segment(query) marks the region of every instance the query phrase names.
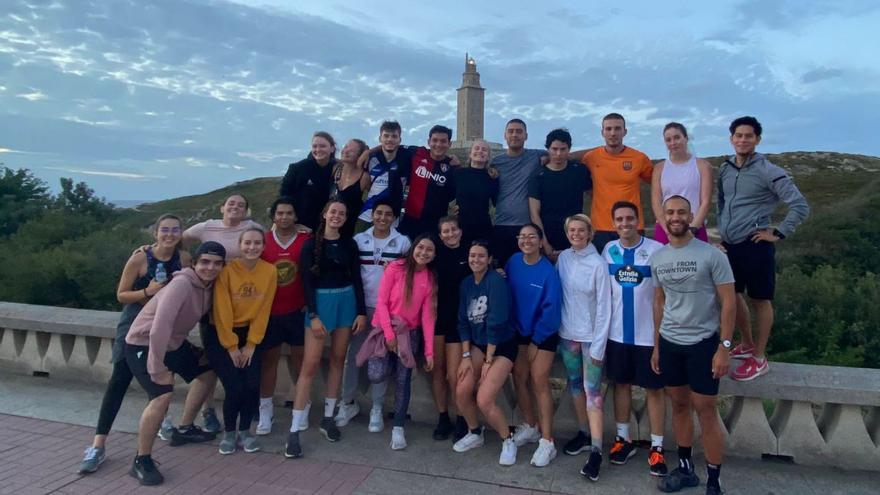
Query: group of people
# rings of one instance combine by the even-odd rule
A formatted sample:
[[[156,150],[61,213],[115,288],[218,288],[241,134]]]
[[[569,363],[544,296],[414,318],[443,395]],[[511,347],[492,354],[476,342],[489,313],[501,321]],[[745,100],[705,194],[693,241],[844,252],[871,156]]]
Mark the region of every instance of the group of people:
[[[221,207],[222,219],[203,222],[184,230],[180,218],[164,214],[155,224],[155,243],[137,249],[125,265],[117,294],[124,306],[114,344],[113,371],[101,408],[94,442],[86,451],[80,472],[94,472],[105,458],[105,440],[130,381],[136,378],[151,399],[139,422],[138,451],[130,473],[146,486],[163,482],[150,454],[157,432],[174,445],[211,441],[220,432],[219,453],[256,452],[274,424],[274,394],[282,343],[289,344],[288,367],[296,386],[284,456],[295,459],[304,455],[299,432],[308,429],[314,377],[329,346],[327,378],[319,430],[331,443],[360,411],[357,393],[362,373],[370,382],[369,432],[383,432],[387,382],[395,381],[390,449],[406,449],[405,429],[413,372],[420,364],[431,376],[431,389],[438,416],[434,440],[452,439],[455,453],[482,447],[485,435],[478,412],[501,439],[500,465],[515,465],[518,449],[536,442],[530,464],[543,468],[557,456],[549,372],[558,353],[564,365],[579,431],[560,448],[568,455],[589,454],[580,474],[597,482],[603,458],[603,377],[612,383],[617,434],[607,456],[611,464],[623,464],[638,452],[629,429],[632,384],[644,388],[652,436],[647,465],[665,493],[700,484],[691,460],[694,410],[700,422],[707,466],[707,493],[719,493],[723,439],[715,410],[720,377],[727,375],[731,356],[744,361],[730,372],[733,379],[749,380],[768,372],[765,349],[773,319],[774,243],[790,235],[808,214],[808,206],[789,175],[756,151],[763,129],[754,117],[737,118],[729,127],[735,154],[722,165],[715,186],[711,165],[690,152],[686,127],[673,121],[663,129],[669,157],[655,166],[645,154],[622,144],[627,131],[623,116],[609,113],[602,121],[603,146],[573,152],[570,132],[557,128],[546,136],[545,150],[526,149],[527,124],[514,118],[505,127],[506,152],[493,157],[488,143],[475,141],[465,165],[448,153],[453,131],[440,125],[430,129],[426,147],[401,145],[401,125],[383,121],[377,148],[352,138],[336,159],[336,144],[330,133],[315,132],[308,158],[291,165],[269,212],[270,230],[249,219],[247,199],[235,193]],[[175,373],[190,384],[179,426],[164,425]],[[671,401],[679,465],[669,472],[664,455],[665,398]],[[495,399],[511,375],[522,423],[513,427]],[[653,238],[645,238],[640,183],[651,184],[651,205],[656,221]],[[716,187],[719,246],[709,244],[706,222]],[[222,427],[211,407],[217,377],[225,390]],[[771,218],[780,200],[789,206],[785,218],[774,227]],[[196,323],[200,329],[203,350],[185,340]],[[746,292],[755,307],[757,338],[753,338]],[[743,339],[735,348],[730,340],[737,326]],[[198,244],[191,259],[181,243]],[[193,424],[202,407],[206,428]],[[586,194],[591,198],[590,217],[583,213]]]

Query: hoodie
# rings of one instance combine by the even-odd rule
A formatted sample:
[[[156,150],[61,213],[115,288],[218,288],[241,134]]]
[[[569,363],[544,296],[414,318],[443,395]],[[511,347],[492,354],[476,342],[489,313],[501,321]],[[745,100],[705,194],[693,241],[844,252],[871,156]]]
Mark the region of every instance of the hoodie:
[[[213,293],[213,281],[206,283],[200,279],[192,268],[185,268],[174,273],[170,282],[151,299],[147,303],[133,322],[126,339],[127,344],[149,347],[147,369],[152,378],[168,370],[164,363],[165,353],[179,348],[190,332],[198,322],[211,308]]]

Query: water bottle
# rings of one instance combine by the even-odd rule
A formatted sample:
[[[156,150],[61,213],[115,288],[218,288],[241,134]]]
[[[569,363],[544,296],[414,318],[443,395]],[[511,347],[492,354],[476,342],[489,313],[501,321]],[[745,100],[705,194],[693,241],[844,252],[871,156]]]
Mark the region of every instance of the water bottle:
[[[159,262],[156,267],[155,272],[154,278],[156,282],[162,284],[166,283],[168,279],[168,275],[163,262]]]

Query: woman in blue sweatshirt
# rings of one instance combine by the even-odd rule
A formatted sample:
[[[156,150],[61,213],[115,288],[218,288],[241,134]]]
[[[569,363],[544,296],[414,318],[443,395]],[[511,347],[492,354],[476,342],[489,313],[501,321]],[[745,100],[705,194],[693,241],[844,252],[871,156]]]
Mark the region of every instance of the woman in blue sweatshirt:
[[[511,319],[519,335],[519,352],[514,368],[514,381],[518,404],[525,422],[516,429],[514,440],[518,447],[535,442],[539,443],[530,463],[538,467],[544,467],[557,456],[552,434],[553,403],[548,379],[559,342],[558,332],[561,322],[561,309],[562,291],[560,279],[554,267],[540,252],[544,234],[540,227],[532,223],[522,226],[518,236],[518,245],[521,252],[511,257],[505,268],[512,295]],[[535,411],[535,402],[538,406],[537,422]]]
[[[484,435],[477,418],[477,405],[490,424],[502,438],[503,442],[499,463],[506,466],[515,464],[517,450],[505,414],[496,403],[497,396],[510,374],[518,352],[516,334],[510,324],[510,294],[505,280],[495,271],[490,269],[492,258],[486,241],[478,240],[473,242],[468,253],[468,264],[473,273],[462,281],[460,289],[458,319],[458,331],[461,338],[462,356],[457,371],[456,402],[467,423],[468,433],[453,445],[454,452],[463,452],[484,445]],[[477,387],[476,404],[474,400],[474,388]]]

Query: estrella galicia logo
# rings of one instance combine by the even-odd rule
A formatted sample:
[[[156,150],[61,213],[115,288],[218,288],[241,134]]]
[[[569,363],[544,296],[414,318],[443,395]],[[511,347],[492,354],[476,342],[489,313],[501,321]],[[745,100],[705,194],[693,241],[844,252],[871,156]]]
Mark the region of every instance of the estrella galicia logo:
[[[624,265],[615,272],[614,277],[619,284],[624,287],[634,287],[640,285],[644,278],[641,272],[637,270],[631,265]]]

